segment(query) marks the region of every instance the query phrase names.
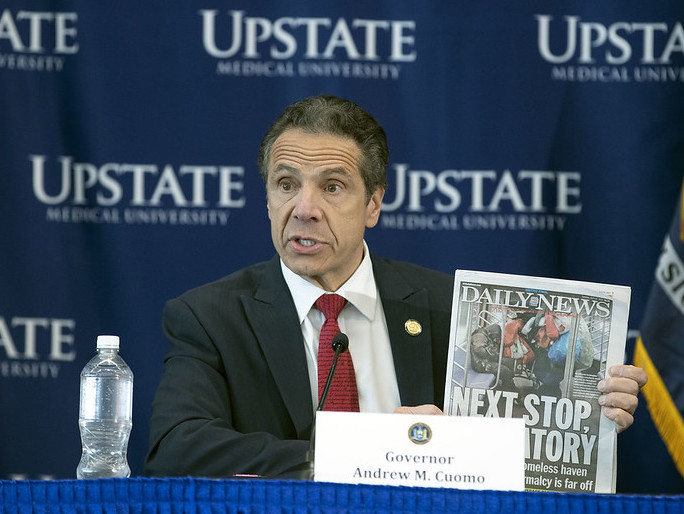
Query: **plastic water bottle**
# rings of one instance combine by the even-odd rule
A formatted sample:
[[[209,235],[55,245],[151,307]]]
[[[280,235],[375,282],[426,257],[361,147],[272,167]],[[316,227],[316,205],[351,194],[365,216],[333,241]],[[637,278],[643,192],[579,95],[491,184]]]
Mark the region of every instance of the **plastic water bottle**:
[[[119,345],[119,336],[102,336],[97,337],[97,355],[84,367],[80,377],[80,398],[79,423],[82,445],[82,455],[77,470],[77,479],[97,478],[130,477],[130,470],[127,460],[127,447],[132,424],[133,373],[118,353]]]

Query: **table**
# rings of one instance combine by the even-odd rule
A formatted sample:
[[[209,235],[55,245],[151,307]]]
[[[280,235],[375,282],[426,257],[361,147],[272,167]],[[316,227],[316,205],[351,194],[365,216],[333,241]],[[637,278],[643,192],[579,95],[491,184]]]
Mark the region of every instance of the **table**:
[[[0,510],[4,513],[201,513],[255,513],[260,512],[309,513],[371,512],[375,513],[440,512],[511,514],[591,513],[596,512],[627,514],[633,513],[666,514],[684,513],[684,496],[607,495],[528,492],[508,492],[337,484],[300,481],[256,480],[220,480],[189,478],[131,478],[123,479],[34,481],[0,481]]]

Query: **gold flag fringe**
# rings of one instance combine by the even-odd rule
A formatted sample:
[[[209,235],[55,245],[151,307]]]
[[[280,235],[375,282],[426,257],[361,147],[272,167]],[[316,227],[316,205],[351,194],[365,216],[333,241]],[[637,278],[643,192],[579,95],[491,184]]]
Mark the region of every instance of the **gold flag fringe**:
[[[644,369],[648,376],[648,382],[642,389],[651,416],[681,476],[684,477],[684,422],[681,414],[677,409],[657,369],[651,360],[640,336],[636,344],[634,356],[634,364]]]

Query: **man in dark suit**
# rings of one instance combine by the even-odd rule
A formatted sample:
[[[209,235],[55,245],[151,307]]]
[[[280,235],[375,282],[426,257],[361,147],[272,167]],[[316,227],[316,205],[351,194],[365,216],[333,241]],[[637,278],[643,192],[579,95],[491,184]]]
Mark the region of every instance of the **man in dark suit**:
[[[351,102],[333,96],[317,96],[292,105],[273,123],[260,147],[259,166],[265,182],[273,243],[278,254],[270,261],[251,266],[215,282],[196,288],[167,303],[164,313],[164,329],[172,345],[154,403],[151,424],[151,447],[145,470],[150,475],[187,475],[226,477],[241,473],[275,477],[305,461],[318,394],[316,361],[318,335],[325,318],[312,305],[319,296],[334,291],[348,300],[339,317],[340,328],[349,335],[361,411],[440,413],[443,400],[453,282],[450,275],[372,255],[364,241],[364,231],[377,223],[385,190],[388,153],[384,131],[370,115]],[[642,369],[618,365],[601,385],[606,414],[623,429],[631,424],[639,388],[647,380]]]

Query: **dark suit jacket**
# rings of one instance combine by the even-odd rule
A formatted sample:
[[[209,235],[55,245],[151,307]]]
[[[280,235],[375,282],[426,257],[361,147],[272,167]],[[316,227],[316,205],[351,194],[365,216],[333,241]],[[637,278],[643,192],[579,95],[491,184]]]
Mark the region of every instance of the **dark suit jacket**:
[[[185,475],[227,477],[239,472],[274,476],[305,460],[312,426],[313,410],[303,339],[294,304],[281,272],[278,256],[269,261],[253,265],[217,281],[189,291],[165,305],[163,323],[165,332],[170,341],[170,351],[165,360],[165,370],[154,401],[151,421],[150,450],[146,462],[146,473],[159,476]],[[372,255],[374,274],[385,311],[402,405],[437,404],[441,409],[443,401],[453,283],[453,276],[406,263],[384,259]],[[407,319],[416,319],[423,327],[418,336],[409,335],[403,327]]]

